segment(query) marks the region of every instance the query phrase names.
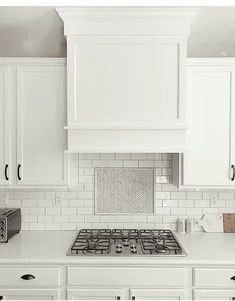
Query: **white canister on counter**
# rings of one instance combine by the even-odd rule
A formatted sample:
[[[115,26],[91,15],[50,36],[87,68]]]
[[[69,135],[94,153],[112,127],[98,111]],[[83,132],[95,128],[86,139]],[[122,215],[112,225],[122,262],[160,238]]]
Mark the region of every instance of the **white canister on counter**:
[[[178,233],[185,233],[185,220],[182,218],[178,218],[177,221],[177,227],[176,228]]]
[[[193,223],[192,219],[188,218],[187,217],[185,224],[185,229],[186,233],[192,233],[193,231]]]

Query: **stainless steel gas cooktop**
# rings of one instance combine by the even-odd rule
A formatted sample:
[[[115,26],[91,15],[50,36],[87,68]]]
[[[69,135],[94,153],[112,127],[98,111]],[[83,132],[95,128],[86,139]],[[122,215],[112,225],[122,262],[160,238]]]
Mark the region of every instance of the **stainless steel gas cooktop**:
[[[104,256],[152,256],[186,256],[186,254],[174,235],[170,230],[153,230],[121,229],[81,229],[67,253],[70,256],[97,256],[95,255]]]

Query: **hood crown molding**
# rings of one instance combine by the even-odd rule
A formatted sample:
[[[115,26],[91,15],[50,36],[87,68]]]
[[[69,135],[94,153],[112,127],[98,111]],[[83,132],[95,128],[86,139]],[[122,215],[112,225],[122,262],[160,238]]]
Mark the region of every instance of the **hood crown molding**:
[[[113,21],[113,22],[122,20],[123,21],[127,20],[129,21],[140,21],[144,22],[149,21],[167,21],[165,22],[174,21],[192,21],[199,9],[197,8],[167,8],[145,7],[85,7],[81,8],[73,7],[75,8],[69,7],[71,8],[56,8],[57,12],[64,22],[85,21],[91,21],[93,20],[102,22],[103,21]]]

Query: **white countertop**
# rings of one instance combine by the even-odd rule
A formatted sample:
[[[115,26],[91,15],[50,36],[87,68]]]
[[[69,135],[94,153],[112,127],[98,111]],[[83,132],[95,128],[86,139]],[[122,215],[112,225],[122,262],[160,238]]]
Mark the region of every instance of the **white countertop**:
[[[187,253],[188,257],[156,257],[152,256],[126,257],[96,256],[66,256],[66,252],[71,244],[77,232],[75,231],[22,231],[10,239],[8,243],[4,244],[0,244],[0,264],[76,264],[81,265],[86,264],[93,265],[106,264],[118,265],[122,264],[127,265],[162,265],[160,264],[181,265],[203,264],[212,265],[235,265],[235,234],[221,233],[214,233],[210,234],[201,232],[190,234],[176,234],[179,241]]]

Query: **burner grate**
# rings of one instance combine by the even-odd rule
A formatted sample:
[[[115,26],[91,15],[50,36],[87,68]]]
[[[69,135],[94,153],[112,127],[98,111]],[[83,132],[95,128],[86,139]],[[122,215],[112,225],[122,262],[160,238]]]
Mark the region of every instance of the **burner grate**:
[[[111,230],[109,229],[82,229],[78,234],[71,248],[71,253],[73,254],[77,254],[81,253],[85,254],[87,253],[102,254],[109,254],[111,245]]]
[[[182,254],[182,249],[178,243],[174,236],[170,230],[140,230],[141,244],[142,244],[143,252],[149,254],[156,254],[160,253],[168,255],[177,255]]]

